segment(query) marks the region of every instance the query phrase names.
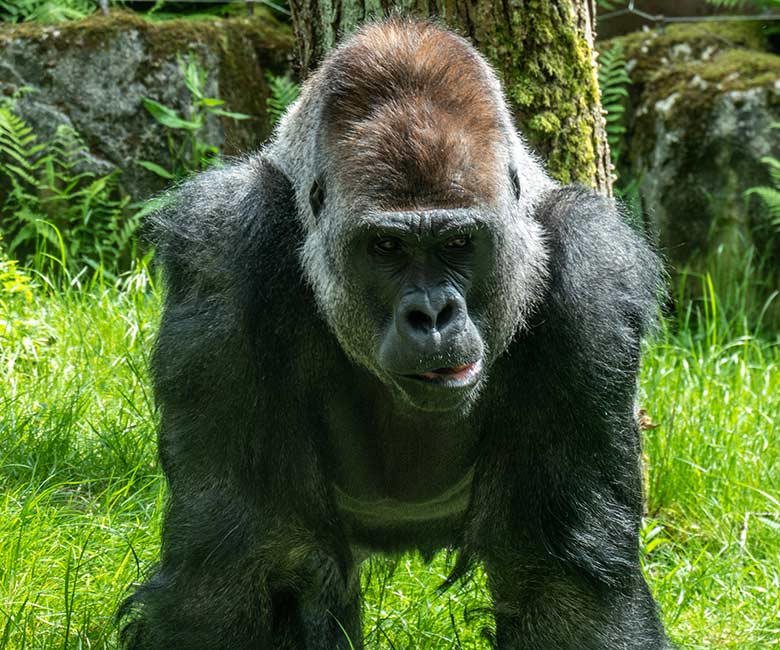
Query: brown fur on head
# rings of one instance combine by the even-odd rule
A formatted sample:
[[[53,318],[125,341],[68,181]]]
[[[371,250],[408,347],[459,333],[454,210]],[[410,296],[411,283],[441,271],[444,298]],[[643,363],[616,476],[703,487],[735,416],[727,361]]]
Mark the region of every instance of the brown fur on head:
[[[496,156],[503,135],[494,97],[488,88],[485,67],[465,41],[429,22],[414,22],[399,18],[365,27],[329,59],[325,78],[333,81],[323,100],[323,121],[326,126],[324,143],[335,164],[350,184],[358,186],[361,195],[386,208],[466,206],[491,200],[497,194],[498,163]]]

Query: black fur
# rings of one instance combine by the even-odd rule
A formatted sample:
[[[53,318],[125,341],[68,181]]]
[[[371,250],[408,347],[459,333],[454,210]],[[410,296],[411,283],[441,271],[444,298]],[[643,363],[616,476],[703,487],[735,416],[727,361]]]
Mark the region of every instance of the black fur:
[[[464,292],[484,345],[485,377],[458,409],[439,413],[426,401],[419,409],[391,387],[367,347],[377,342],[363,330],[382,301],[357,283],[351,257],[339,267],[347,216],[334,217],[334,170],[326,165],[299,179],[273,148],[225,169],[205,173],[184,185],[154,223],[168,291],[153,363],[155,390],[161,412],[160,455],[170,489],[159,568],[121,608],[123,646],[132,650],[342,650],[361,647],[359,564],[365,553],[456,546],[460,553],[453,580],[475,561],[485,565],[494,599],[499,650],[660,650],[668,646],[639,564],[638,534],[642,504],[639,435],[634,407],[641,340],[654,319],[659,282],[657,259],[620,217],[613,203],[579,187],[559,188],[547,180],[528,187],[529,170],[500,176],[508,213],[474,211],[491,230],[490,256],[473,261],[473,281]],[[312,181],[322,173],[316,220],[307,213]],[[328,287],[345,292],[349,313],[335,315]],[[313,262],[310,246],[315,232],[326,242],[325,262]],[[439,498],[457,485],[450,500]]]

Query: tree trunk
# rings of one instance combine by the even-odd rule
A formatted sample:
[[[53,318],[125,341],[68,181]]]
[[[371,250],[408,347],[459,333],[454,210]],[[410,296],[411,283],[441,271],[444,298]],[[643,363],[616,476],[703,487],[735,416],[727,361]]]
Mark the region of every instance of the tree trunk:
[[[594,50],[595,0],[400,0],[290,0],[302,74],[310,71],[343,34],[347,34],[363,21],[397,11],[424,17],[436,17],[470,39],[491,62],[503,80],[506,94],[518,126],[532,148],[544,159],[551,174],[563,182],[587,183],[605,194],[610,194],[612,182],[607,141],[598,88]]]

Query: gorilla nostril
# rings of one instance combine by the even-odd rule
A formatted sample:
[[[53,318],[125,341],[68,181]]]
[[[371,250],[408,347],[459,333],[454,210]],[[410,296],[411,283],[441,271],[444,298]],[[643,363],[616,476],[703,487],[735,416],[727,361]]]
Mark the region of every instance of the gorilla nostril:
[[[417,310],[412,310],[407,314],[407,319],[413,330],[428,332],[432,329],[433,325],[432,319],[429,316],[422,312]]]
[[[438,315],[436,319],[436,327],[439,331],[443,330],[452,319],[454,311],[452,304],[447,304],[441,311]]]

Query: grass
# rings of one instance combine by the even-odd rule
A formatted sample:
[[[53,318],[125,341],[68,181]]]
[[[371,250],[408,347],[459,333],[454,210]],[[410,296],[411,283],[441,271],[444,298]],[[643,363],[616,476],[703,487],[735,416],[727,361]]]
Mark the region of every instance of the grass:
[[[0,649],[116,648],[112,616],[117,604],[156,557],[164,492],[155,458],[154,413],[145,373],[159,309],[159,293],[142,270],[118,287],[95,285],[86,289],[34,290],[5,296],[0,326]],[[643,404],[658,427],[647,431],[646,449],[649,460],[649,512],[644,531],[645,568],[671,635],[684,648],[780,649],[780,347],[748,330],[739,318],[727,317],[714,295],[706,295],[707,314],[697,325],[690,312],[677,319],[678,328],[664,330],[648,350],[641,386]],[[448,559],[443,553],[428,566],[415,556],[371,564],[366,571],[366,628],[369,648],[396,649],[488,648],[487,594],[480,576],[441,595],[435,590],[447,572]]]

